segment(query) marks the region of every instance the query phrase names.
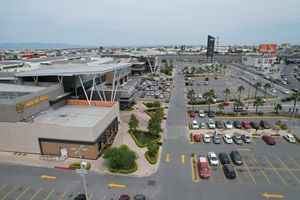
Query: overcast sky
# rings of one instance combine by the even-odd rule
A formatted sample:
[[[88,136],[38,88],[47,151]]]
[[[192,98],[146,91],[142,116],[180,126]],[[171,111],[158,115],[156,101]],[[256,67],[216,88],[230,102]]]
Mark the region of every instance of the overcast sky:
[[[300,44],[300,0],[1,0],[0,9],[0,42],[33,42],[66,43],[87,45],[103,46],[177,44],[206,44],[207,35],[219,36],[220,45],[235,44],[258,44],[264,42],[270,42],[280,44],[284,42],[295,44]]]

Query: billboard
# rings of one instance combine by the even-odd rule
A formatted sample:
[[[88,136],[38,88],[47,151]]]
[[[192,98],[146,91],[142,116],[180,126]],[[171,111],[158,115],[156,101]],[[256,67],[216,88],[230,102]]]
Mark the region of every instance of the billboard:
[[[260,44],[259,47],[259,53],[266,54],[275,54],[276,52],[276,44]]]
[[[214,52],[215,38],[209,35],[208,34],[207,47],[207,57],[213,57]]]

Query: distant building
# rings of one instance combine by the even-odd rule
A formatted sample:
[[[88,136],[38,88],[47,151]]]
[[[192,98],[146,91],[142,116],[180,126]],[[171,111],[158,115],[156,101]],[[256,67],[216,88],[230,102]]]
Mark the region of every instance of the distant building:
[[[263,68],[268,68],[274,66],[274,64],[278,62],[278,58],[275,56],[267,55],[261,56],[263,55],[245,55],[247,56],[242,56],[242,63],[247,66],[258,68],[262,67]]]

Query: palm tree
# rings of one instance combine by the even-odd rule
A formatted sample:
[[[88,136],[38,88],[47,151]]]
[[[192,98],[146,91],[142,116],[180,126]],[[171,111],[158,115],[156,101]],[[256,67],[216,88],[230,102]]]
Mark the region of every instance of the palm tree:
[[[239,93],[239,102],[240,100],[241,92],[246,89],[242,86],[239,86],[237,90]]]
[[[271,88],[271,84],[269,83],[265,83],[263,87],[264,87],[265,90],[264,95],[264,99],[266,97],[267,89],[270,89]]]
[[[230,94],[230,90],[227,88],[223,91],[225,94],[225,100],[223,101],[227,101],[228,100],[227,96],[228,98],[228,94]]]
[[[220,113],[224,108],[224,106],[221,102],[219,105],[218,103],[218,108],[220,109]]]
[[[234,106],[233,104],[234,108],[234,110],[237,114],[239,110],[238,108],[241,108],[245,105],[239,100],[237,98],[234,102]]]
[[[259,82],[258,81],[255,85],[255,94],[254,98],[256,99],[258,87],[259,89],[261,87],[261,83]]]
[[[277,104],[274,106],[274,109],[276,112],[277,115],[279,110],[280,111],[283,109],[281,104]]]
[[[294,100],[293,113],[292,111],[293,115],[293,119],[294,118],[296,105],[298,100],[299,100],[300,95],[300,91],[296,91],[298,92],[294,92],[292,95],[292,97]]]
[[[258,107],[263,105],[263,102],[261,98],[256,98],[254,102],[253,103],[253,104],[256,108],[256,114],[258,114]]]
[[[214,93],[214,91],[212,90],[210,90],[206,92],[203,94],[203,96],[206,100],[206,101],[209,106],[208,111],[210,111],[210,106],[213,102],[213,98],[212,100]]]

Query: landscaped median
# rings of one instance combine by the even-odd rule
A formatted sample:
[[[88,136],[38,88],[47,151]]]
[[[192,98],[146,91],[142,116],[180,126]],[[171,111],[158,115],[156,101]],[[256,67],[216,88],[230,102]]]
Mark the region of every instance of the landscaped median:
[[[139,146],[141,148],[147,147],[150,143],[155,143],[161,140],[161,135],[154,135],[149,133],[149,131],[140,129],[136,129],[134,132],[134,130],[130,130],[129,132],[138,147]]]
[[[197,163],[197,159],[196,154],[192,153],[190,157],[191,162],[192,178],[194,182],[199,182],[200,180],[198,169]]]

